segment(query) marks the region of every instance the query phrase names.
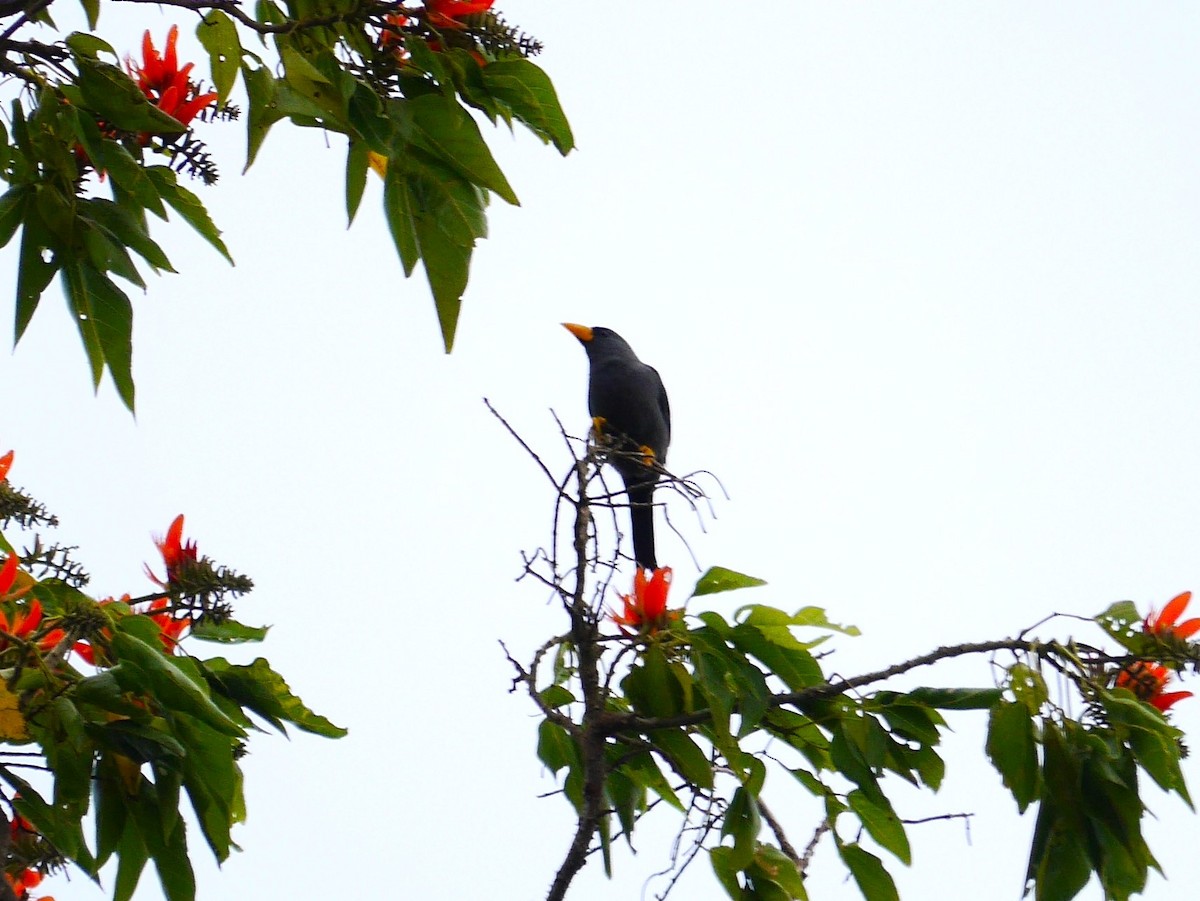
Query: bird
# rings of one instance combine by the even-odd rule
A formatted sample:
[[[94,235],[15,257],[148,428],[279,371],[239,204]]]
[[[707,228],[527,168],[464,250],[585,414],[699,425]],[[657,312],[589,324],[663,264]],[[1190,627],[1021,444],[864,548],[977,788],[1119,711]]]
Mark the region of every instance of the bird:
[[[562,323],[582,343],[589,360],[588,406],[595,430],[616,453],[609,459],[624,482],[629,503],[634,559],[639,568],[657,569],[654,535],[653,492],[666,460],[671,428],[668,396],[657,370],[640,361],[628,343],[612,329]]]

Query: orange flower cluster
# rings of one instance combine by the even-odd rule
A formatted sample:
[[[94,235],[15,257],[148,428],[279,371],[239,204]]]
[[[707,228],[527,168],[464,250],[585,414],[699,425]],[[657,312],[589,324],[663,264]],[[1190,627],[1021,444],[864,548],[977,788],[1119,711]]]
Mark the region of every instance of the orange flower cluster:
[[[155,543],[162,555],[166,569],[165,581],[157,577],[150,569],[148,563],[145,567],[146,573],[151,580],[163,588],[170,588],[177,581],[180,570],[197,560],[197,547],[194,541],[183,542],[182,537],[184,522],[184,515],[180,514],[172,522],[164,538],[156,538]]]
[[[0,609],[0,632],[22,641],[32,641],[43,618],[43,611],[40,601],[35,599],[31,604]],[[0,568],[0,602],[17,601],[33,587],[33,580],[27,576],[20,579],[19,559],[11,553]],[[44,652],[54,648],[64,635],[62,630],[56,628],[35,639],[37,644]],[[11,646],[8,638],[0,637],[0,652]]]
[[[649,579],[645,569],[639,566],[635,573],[633,595],[621,595],[624,611],[620,614],[613,612],[610,617],[626,635],[652,633],[668,626],[671,621],[679,618],[681,610],[667,610],[667,601],[673,570],[669,567],[658,568]]]
[[[14,459],[14,451],[11,450],[0,457],[0,482],[6,481],[8,473]]]
[[[1157,709],[1164,712],[1177,702],[1194,695],[1189,691],[1164,692],[1164,689],[1170,678],[1170,671],[1162,664],[1143,661],[1136,661],[1122,668],[1116,679],[1116,687],[1129,689],[1140,699],[1149,703]]]
[[[5,873],[5,880],[19,901],[32,901],[28,893],[29,889],[39,886],[43,878],[40,872],[32,868],[25,868],[16,874]],[[18,814],[14,813],[9,823],[9,836],[10,844],[15,845],[31,838],[36,840],[40,834],[27,819]],[[52,896],[42,896],[40,901],[54,901]]]
[[[487,11],[493,6],[494,0],[426,0],[425,7],[430,24],[440,28],[460,29],[465,27],[460,20],[465,17]]]
[[[13,893],[19,901],[32,901],[29,890],[39,885],[44,877],[36,870],[27,868],[18,874],[5,873],[5,878]],[[42,896],[40,901],[54,901],[53,896]]]
[[[1152,611],[1145,619],[1143,628],[1146,633],[1161,636],[1172,635],[1181,640],[1186,640],[1200,631],[1200,618],[1195,618],[1176,624],[1192,597],[1192,592],[1185,591],[1173,598],[1163,609],[1161,613],[1156,614]]]
[[[173,587],[182,568],[197,560],[198,551],[195,541],[183,541],[184,515],[180,514],[172,522],[164,538],[155,538],[155,543],[162,555],[166,571],[165,580],[160,578],[146,565],[145,570],[148,577],[159,586],[168,590]],[[150,617],[159,627],[161,640],[165,653],[172,655],[191,625],[190,620],[175,617],[170,610],[170,601],[164,597],[152,601],[142,613]],[[98,658],[96,650],[90,642],[82,641],[74,644],[74,651],[89,664],[95,665]],[[115,602],[112,597],[98,602],[103,605]],[[130,597],[127,593],[120,600],[125,603],[129,603]],[[102,634],[109,635],[107,628]]]
[[[1139,660],[1126,665],[1117,673],[1115,687],[1128,689],[1140,699],[1164,712],[1177,702],[1194,695],[1189,691],[1164,691],[1171,678],[1171,671],[1161,663]],[[1194,618],[1181,623],[1177,622],[1191,600],[1192,592],[1186,591],[1176,596],[1158,613],[1151,611],[1143,621],[1143,632],[1165,639],[1171,638],[1185,641],[1200,631],[1200,618]]]
[[[142,49],[142,61],[140,66],[131,59],[126,60],[127,69],[147,98],[158,108],[186,126],[206,107],[216,101],[219,95],[215,92],[200,94],[198,86],[190,80],[189,75],[195,63],[187,63],[181,69],[178,65],[176,46],[178,35],[178,26],[172,26],[168,34],[165,52],[162,56],[155,47],[149,29],[144,33]]]

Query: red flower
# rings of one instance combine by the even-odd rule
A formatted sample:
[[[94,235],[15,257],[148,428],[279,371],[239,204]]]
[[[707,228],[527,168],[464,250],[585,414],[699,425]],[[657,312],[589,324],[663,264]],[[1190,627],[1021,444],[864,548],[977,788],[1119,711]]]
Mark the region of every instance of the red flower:
[[[173,654],[181,639],[191,625],[190,619],[177,619],[166,609],[170,604],[167,598],[159,598],[151,603],[147,609],[139,612],[150,617],[160,628],[160,637],[165,653]],[[73,651],[89,664],[95,666],[97,662],[97,650],[90,641],[80,641],[74,645]],[[99,601],[100,605],[115,603],[113,597]],[[101,634],[107,637],[111,635],[111,631],[105,627]],[[126,593],[120,600],[126,604],[131,598]],[[151,611],[162,611],[157,613]]]
[[[145,613],[159,626],[161,633],[160,638],[167,654],[173,654],[180,640],[191,624],[189,619],[179,619],[174,617],[171,612],[164,610],[170,604],[166,598],[160,598],[150,604],[149,610]],[[161,610],[164,612],[156,613],[149,612],[156,610]]]
[[[178,67],[176,47],[178,27],[173,25],[168,34],[165,55],[160,56],[153,43],[149,29],[143,34],[143,58],[140,67],[129,58],[125,64],[145,95],[154,105],[186,126],[193,120],[198,113],[217,99],[219,95],[215,92],[200,94],[197,86],[189,78],[194,62]]]
[[[1200,618],[1194,618],[1177,625],[1178,619],[1190,601],[1192,594],[1189,590],[1174,597],[1157,615],[1152,610],[1144,622],[1144,632],[1158,636],[1173,636],[1184,641],[1200,631]]]
[[[14,555],[10,554],[1,568],[0,566],[0,596],[4,596],[9,590],[15,580],[19,563],[18,558]]]
[[[10,468],[14,459],[14,451],[10,450],[0,458],[0,482],[5,481]]]
[[[459,29],[464,27],[458,20],[464,17],[484,12],[492,7],[494,0],[426,0],[425,7],[430,23],[439,27]]]
[[[36,599],[27,606],[23,603],[11,608],[11,618],[4,610],[0,610],[0,631],[27,642],[43,620],[43,611],[40,601]],[[0,569],[0,601],[15,601],[33,588],[34,580],[26,573],[20,572],[18,568],[19,559],[11,554]],[[36,641],[43,652],[52,649],[63,638],[64,630],[56,629],[48,632]],[[0,652],[10,646],[7,640],[0,638]],[[13,590],[19,575],[22,586]]]
[[[667,598],[673,573],[669,566],[654,571],[653,577],[648,579],[645,570],[639,566],[635,574],[633,596],[621,595],[624,607],[623,614],[612,613],[611,618],[627,636],[633,634],[627,626],[642,632],[653,632],[665,627],[670,621],[678,618],[680,611],[667,611]]]
[[[43,618],[43,611],[39,600],[35,599],[28,607],[15,609],[11,613],[11,620],[5,612],[0,609],[0,631],[26,641],[35,633]],[[42,651],[51,651],[65,635],[62,629],[52,629],[35,642]],[[0,637],[0,651],[8,648],[8,642]]]
[[[161,553],[166,567],[165,581],[157,578],[146,563],[145,570],[149,578],[161,587],[170,588],[177,580],[180,569],[197,561],[197,547],[194,541],[182,542],[182,535],[185,515],[181,514],[172,521],[165,538],[155,538],[155,542]]]
[[[23,596],[33,587],[34,580],[27,574],[18,570],[19,559],[11,553],[0,568],[0,600],[14,600]],[[18,584],[17,588],[13,588],[14,584]]]
[[[391,13],[384,16],[384,22],[390,27],[382,30],[379,39],[380,47],[384,49],[395,47],[398,58],[403,59],[407,57],[407,52],[403,50],[404,36],[399,32],[409,25],[410,18],[400,13]]]
[[[8,873],[3,874],[5,879],[18,901],[32,901],[32,897],[29,893],[29,890],[39,885],[43,878],[42,874],[33,868],[26,868],[16,874]],[[41,896],[39,901],[55,901],[52,896]]]
[[[1116,678],[1116,687],[1129,689],[1140,699],[1149,703],[1160,711],[1165,711],[1178,701],[1193,695],[1190,691],[1164,692],[1164,687],[1171,677],[1170,671],[1162,664],[1143,661],[1135,661],[1121,669]]]

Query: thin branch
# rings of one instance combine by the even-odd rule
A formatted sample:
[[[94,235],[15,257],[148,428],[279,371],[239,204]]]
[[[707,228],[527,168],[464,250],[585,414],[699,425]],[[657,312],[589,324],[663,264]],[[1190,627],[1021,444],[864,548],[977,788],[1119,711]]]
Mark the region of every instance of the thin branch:
[[[802,858],[788,840],[782,826],[759,796],[757,803],[761,815],[773,832],[779,845],[780,850],[801,868]]]
[[[598,629],[597,622],[584,598],[588,560],[587,551],[591,520],[590,508],[585,504],[588,466],[585,459],[576,462],[577,485],[581,502],[577,504],[574,528],[575,569],[574,595],[569,609],[572,636],[579,667],[578,673],[584,697],[583,732],[579,742],[583,781],[582,804],[575,835],[547,896],[547,901],[562,901],[574,877],[586,862],[591,837],[597,832],[603,813],[603,790],[607,774],[604,756],[606,735],[599,726],[605,710],[605,699],[599,672],[599,651],[596,640]]]
[[[560,486],[558,480],[539,456],[504,417],[496,410],[487,398],[483,398],[486,407],[499,422],[535,462],[562,496],[564,488]],[[134,2],[150,2],[150,0],[134,0]]]
[[[147,3],[170,6],[202,13],[217,10],[224,12],[245,26],[261,35],[276,34],[289,34],[307,29],[334,25],[342,22],[366,19],[372,13],[395,8],[382,3],[370,3],[351,10],[307,19],[288,20],[281,23],[263,23],[244,12],[239,3],[234,0],[120,0],[120,2]]]
[[[832,821],[827,818],[818,825],[804,852],[797,861],[797,867],[802,877],[805,876],[812,859],[821,838],[832,829]]]
[[[797,691],[772,695],[768,700],[768,709],[789,705],[800,706],[820,700],[828,699],[945,659],[974,654],[990,653],[1001,650],[1022,651],[1048,657],[1048,652],[1063,652],[1061,646],[1042,642],[1012,639],[1004,639],[989,642],[967,643],[955,646],[941,647],[926,654],[881,670],[850,678],[827,682]],[[711,711],[704,710],[670,717],[650,718],[634,714],[608,713],[603,724],[607,734],[695,725],[711,721]]]

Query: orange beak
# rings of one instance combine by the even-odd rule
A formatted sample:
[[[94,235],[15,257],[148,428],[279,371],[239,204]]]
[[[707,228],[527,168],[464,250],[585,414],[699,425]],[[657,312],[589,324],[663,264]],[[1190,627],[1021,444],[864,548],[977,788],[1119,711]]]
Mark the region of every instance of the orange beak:
[[[581,342],[585,344],[593,340],[593,328],[573,323],[562,323],[562,325],[576,337]]]

